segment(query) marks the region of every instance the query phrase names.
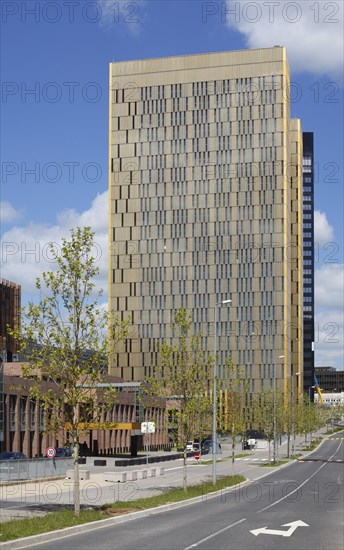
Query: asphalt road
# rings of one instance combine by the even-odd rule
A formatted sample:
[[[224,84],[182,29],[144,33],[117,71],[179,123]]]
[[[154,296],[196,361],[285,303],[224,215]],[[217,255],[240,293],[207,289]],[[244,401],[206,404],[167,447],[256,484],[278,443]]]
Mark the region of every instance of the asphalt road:
[[[174,510],[77,535],[34,546],[37,550],[61,548],[79,550],[93,549],[144,550],[246,550],[273,549],[328,550],[343,549],[344,543],[343,496],[344,450],[343,433],[324,441],[318,450],[308,456],[307,460],[293,463],[268,475],[264,475],[234,491]]]

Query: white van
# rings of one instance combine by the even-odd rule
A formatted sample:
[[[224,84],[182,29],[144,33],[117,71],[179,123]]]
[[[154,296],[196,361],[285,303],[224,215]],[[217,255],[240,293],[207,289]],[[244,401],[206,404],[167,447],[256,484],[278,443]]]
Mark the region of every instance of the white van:
[[[188,441],[186,446],[186,450],[189,451],[193,451],[194,442],[192,441]]]

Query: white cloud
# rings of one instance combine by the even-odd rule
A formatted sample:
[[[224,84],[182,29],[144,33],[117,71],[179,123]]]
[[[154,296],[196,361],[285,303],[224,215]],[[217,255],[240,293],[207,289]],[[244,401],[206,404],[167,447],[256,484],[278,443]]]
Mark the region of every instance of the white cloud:
[[[23,302],[25,301],[25,293],[30,294],[34,292],[36,278],[41,276],[43,270],[53,270],[56,264],[49,251],[49,243],[55,243],[55,248],[58,252],[61,242],[61,237],[68,238],[70,229],[79,226],[90,226],[95,233],[95,254],[100,272],[96,280],[96,290],[103,289],[106,296],[107,282],[107,271],[108,267],[107,260],[108,254],[107,247],[108,239],[107,226],[108,222],[107,191],[96,196],[88,210],[80,213],[74,210],[69,209],[58,214],[56,225],[47,225],[36,223],[31,223],[25,226],[15,226],[3,234],[1,245],[2,276],[22,286]]]
[[[319,269],[315,271],[315,301],[316,305],[315,326],[315,361],[317,366],[324,365],[334,366],[338,369],[343,369],[344,345],[344,316],[343,312],[344,304],[344,264],[325,264]]]
[[[286,46],[289,62],[292,70],[296,72],[307,71],[317,75],[326,74],[336,78],[342,78],[343,60],[343,1],[329,2],[325,0],[305,0],[294,2],[287,0],[280,0],[276,2],[263,0],[247,1],[227,0],[227,13],[222,13],[222,18],[228,26],[244,34],[249,48],[257,48],[270,47],[276,45]]]
[[[133,2],[126,0],[117,0],[115,3],[108,0],[97,0],[98,8],[101,15],[100,24],[103,27],[107,29],[112,29],[116,30],[119,27],[128,29],[128,31],[134,34],[138,34],[144,17],[143,11],[143,7],[145,4],[145,0],[136,0]]]
[[[0,217],[1,221],[3,224],[10,223],[22,217],[22,215],[21,211],[16,210],[8,201],[0,201]]]
[[[333,227],[329,223],[327,219],[326,213],[316,210],[315,209],[314,216],[314,241],[320,245],[324,245],[334,241],[334,234]]]
[[[319,269],[315,271],[315,297],[316,303],[319,308],[338,308],[343,307],[344,293],[344,264],[325,264]]]

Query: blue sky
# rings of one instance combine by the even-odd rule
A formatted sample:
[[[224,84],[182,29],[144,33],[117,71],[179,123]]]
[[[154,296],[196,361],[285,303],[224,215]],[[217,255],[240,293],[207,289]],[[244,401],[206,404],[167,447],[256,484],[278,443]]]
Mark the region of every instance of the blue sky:
[[[343,2],[298,2],[194,1],[97,1],[31,2],[5,1],[1,2],[2,64],[1,126],[2,276],[22,284],[24,302],[32,296],[34,278],[49,265],[46,244],[67,234],[69,227],[83,223],[93,224],[101,251],[99,284],[106,289],[106,259],[108,119],[108,65],[110,61],[279,45],[287,46],[292,80],[292,115],[301,118],[303,130],[315,132],[315,153],[318,170],[315,193],[317,239],[319,252],[316,289],[318,333],[316,362],[343,368],[343,318],[341,302],[343,298],[343,60]]]

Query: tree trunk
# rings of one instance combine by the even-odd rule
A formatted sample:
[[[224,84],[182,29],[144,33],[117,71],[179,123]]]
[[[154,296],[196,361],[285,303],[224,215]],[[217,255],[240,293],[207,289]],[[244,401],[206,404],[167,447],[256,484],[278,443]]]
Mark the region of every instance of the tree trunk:
[[[232,438],[232,475],[234,475],[234,469],[235,457],[234,459],[235,451],[235,438]]]
[[[295,452],[295,441],[296,437],[294,433],[292,440],[292,456],[294,456]]]
[[[184,448],[183,461],[183,488],[186,493],[187,490],[187,453],[186,448]]]
[[[271,463],[271,440],[269,440],[268,443],[268,459],[270,465]]]
[[[288,434],[287,439],[287,456],[289,459],[290,455],[290,434]]]
[[[73,447],[74,469],[74,513],[77,518],[80,514],[80,487],[79,468],[79,464],[78,460],[79,456],[79,449],[78,440],[77,436],[74,436],[73,441]]]

